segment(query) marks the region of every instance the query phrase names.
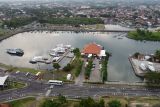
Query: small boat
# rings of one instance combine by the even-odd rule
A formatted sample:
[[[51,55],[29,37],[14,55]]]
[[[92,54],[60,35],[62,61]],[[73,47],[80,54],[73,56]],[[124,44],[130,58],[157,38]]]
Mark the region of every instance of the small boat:
[[[124,39],[121,37],[117,38],[120,39]]]
[[[21,49],[15,48],[17,49],[7,49],[7,53],[12,55],[23,56],[24,52],[22,49]]]
[[[33,64],[35,64],[39,62],[42,63],[50,64],[52,62],[48,60],[50,59],[48,57],[40,56],[34,56],[29,62]]]

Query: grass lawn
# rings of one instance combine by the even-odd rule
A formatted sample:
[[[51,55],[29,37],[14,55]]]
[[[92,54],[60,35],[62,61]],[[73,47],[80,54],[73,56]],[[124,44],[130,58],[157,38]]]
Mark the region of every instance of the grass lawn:
[[[49,72],[46,72],[44,76],[44,79],[47,80],[53,79],[58,80],[60,80],[66,82],[73,82],[72,80],[74,80],[75,76],[76,77],[75,73],[76,75],[78,68],[80,64],[80,60],[77,58],[75,58],[71,63],[71,64],[73,67],[74,68],[69,71],[59,70],[53,70]],[[72,79],[71,81],[68,81],[67,78],[67,74],[71,74],[72,75]]]
[[[22,99],[9,102],[9,104],[12,106],[10,107],[37,107],[39,106],[34,106],[35,103],[36,105],[35,101],[37,100],[33,97],[30,97]],[[32,104],[33,106],[31,106]],[[33,102],[34,102],[34,103],[33,104]],[[29,106],[29,105],[30,105],[30,106]]]
[[[43,70],[38,70],[30,68],[25,68],[19,67],[15,67],[8,65],[7,65],[0,63],[0,67],[3,67],[7,69],[11,72],[17,72],[15,71],[25,72],[29,72],[33,74],[35,74],[39,72],[45,73],[44,72]]]
[[[0,90],[0,91],[4,91],[10,89],[21,88],[25,87],[25,83],[15,82],[10,83],[6,88],[5,86],[3,90]]]
[[[105,104],[108,105],[108,101],[109,102],[113,100],[117,100],[121,102],[121,107],[126,107],[126,104],[128,104],[128,102],[126,98],[124,97],[118,97],[114,96],[112,97],[104,98]]]
[[[5,30],[0,28],[0,36],[6,35],[5,34]],[[0,22],[0,24],[1,24],[1,23]]]
[[[93,25],[84,25],[80,28],[86,29],[93,30],[104,30],[105,28],[104,24],[97,24]]]
[[[104,107],[109,107],[107,106],[109,101],[116,100],[120,101],[121,103],[121,107],[126,107],[126,104],[129,105],[132,103],[139,103],[143,104],[144,103],[148,103],[150,106],[151,107],[156,104],[160,104],[160,99],[155,97],[136,97],[130,98],[124,97],[118,96],[120,97],[113,96],[109,97],[103,97],[106,106]],[[22,99],[9,102],[7,103],[9,104],[13,107],[41,107],[42,104],[45,100],[45,98],[36,99],[33,97],[30,97]],[[79,103],[80,100],[78,99],[67,99],[67,104],[66,102],[65,107],[75,107],[75,105]],[[51,97],[46,99],[52,99],[56,100],[58,98],[56,97]],[[98,98],[97,101],[99,100]]]
[[[136,40],[142,40],[155,41],[160,41],[160,32],[151,32],[151,34],[149,33],[146,32],[148,31],[143,31],[146,33],[142,34],[144,35],[137,33],[137,31],[132,31],[128,33],[128,38]]]
[[[25,86],[25,84],[23,83],[17,82],[13,82],[12,84],[7,87],[10,89],[17,88],[21,88]]]
[[[147,103],[152,106],[156,104],[160,104],[160,99],[155,97],[134,97],[136,98],[131,98],[127,101],[131,104],[132,103]]]

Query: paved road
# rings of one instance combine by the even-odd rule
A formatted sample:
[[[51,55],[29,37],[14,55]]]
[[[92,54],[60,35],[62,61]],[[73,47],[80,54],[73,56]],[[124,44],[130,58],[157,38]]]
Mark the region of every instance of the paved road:
[[[27,83],[28,85],[28,86],[21,89],[12,90],[4,91],[0,91],[0,102],[16,99],[25,97],[30,96],[48,96],[57,96],[60,94],[61,94],[69,98],[73,98],[88,97],[88,96],[92,97],[109,96],[130,96],[128,97],[135,96],[155,96],[160,97],[160,89],[151,89],[144,88],[141,86],[135,86],[137,87],[129,86],[117,86],[111,85],[113,86],[107,85],[101,85],[85,84],[81,85],[69,84],[65,84],[62,86],[51,86],[46,83],[48,82],[42,81],[41,82],[36,80],[34,75],[32,75],[26,76],[25,73],[21,73],[15,74],[17,73],[13,73],[9,75],[11,76],[9,77],[17,81],[21,81]],[[49,90],[51,91],[48,91]]]

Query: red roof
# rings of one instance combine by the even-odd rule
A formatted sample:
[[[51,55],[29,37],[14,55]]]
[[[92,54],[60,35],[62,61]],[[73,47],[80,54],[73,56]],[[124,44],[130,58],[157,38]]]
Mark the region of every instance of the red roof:
[[[101,46],[95,43],[92,43],[88,44],[83,48],[82,53],[87,54],[93,54],[97,55],[101,53],[100,52],[102,48]]]
[[[8,105],[10,104],[0,104],[0,107],[12,107]]]

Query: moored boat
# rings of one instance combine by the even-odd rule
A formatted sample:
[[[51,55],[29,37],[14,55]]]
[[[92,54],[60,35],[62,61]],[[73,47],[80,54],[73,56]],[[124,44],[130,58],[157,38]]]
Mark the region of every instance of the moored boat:
[[[12,55],[23,56],[24,52],[22,49],[14,48],[16,49],[7,49],[7,53]]]

